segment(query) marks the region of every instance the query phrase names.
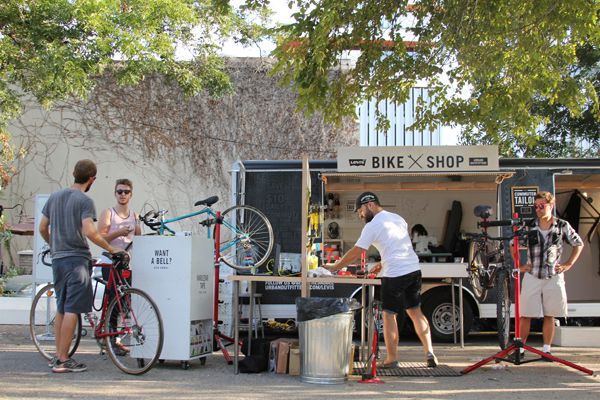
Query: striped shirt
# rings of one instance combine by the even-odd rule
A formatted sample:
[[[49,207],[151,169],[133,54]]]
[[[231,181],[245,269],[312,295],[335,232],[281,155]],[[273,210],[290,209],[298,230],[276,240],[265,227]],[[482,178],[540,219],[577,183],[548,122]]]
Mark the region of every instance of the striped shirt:
[[[530,273],[538,279],[549,279],[556,275],[555,268],[560,259],[562,253],[563,241],[574,247],[579,246],[583,246],[583,242],[581,238],[578,234],[567,221],[553,217],[553,220],[546,236],[541,232],[538,220],[534,219],[528,223],[529,230],[528,241],[528,262],[532,264]]]

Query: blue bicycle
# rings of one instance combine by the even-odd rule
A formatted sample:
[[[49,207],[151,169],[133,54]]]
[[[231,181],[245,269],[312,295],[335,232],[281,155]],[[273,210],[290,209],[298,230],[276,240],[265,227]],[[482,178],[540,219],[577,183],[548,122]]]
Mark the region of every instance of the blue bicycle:
[[[161,235],[176,234],[169,224],[189,218],[203,215],[204,219],[198,223],[208,228],[209,238],[211,234],[210,227],[214,225],[213,237],[218,245],[219,259],[232,268],[243,271],[255,269],[266,262],[273,247],[273,233],[271,225],[266,216],[259,210],[251,206],[241,205],[231,207],[221,213],[210,207],[220,199],[216,195],[196,202],[194,206],[205,206],[201,210],[178,217],[165,219],[166,210],[151,210],[139,218],[147,226]]]

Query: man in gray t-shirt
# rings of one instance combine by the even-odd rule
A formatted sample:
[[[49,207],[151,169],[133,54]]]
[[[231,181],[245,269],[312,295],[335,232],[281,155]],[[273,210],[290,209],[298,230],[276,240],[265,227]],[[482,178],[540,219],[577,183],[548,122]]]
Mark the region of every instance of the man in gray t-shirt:
[[[91,160],[79,160],[76,165],[73,174],[75,181],[72,187],[53,193],[48,199],[43,209],[39,229],[41,235],[51,248],[53,276],[57,301],[57,312],[55,320],[56,354],[51,362],[53,372],[81,372],[87,370],[86,366],[69,358],[68,354],[79,313],[91,312],[93,297],[90,274],[91,270],[91,255],[86,238],[111,253],[115,253],[120,251],[106,242],[96,229],[95,220],[96,215],[93,201],[84,193],[89,190],[96,178],[97,168]]]

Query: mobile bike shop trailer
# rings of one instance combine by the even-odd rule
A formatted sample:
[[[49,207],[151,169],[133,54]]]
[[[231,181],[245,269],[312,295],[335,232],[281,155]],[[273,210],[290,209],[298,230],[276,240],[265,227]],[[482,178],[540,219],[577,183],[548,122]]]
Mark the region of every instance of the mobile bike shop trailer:
[[[531,194],[536,191],[548,190],[557,194],[557,210],[561,216],[569,209],[572,221],[579,220],[578,229],[586,245],[577,265],[566,276],[569,301],[569,323],[596,325],[600,322],[600,295],[596,288],[600,286],[598,222],[598,209],[589,199],[600,198],[600,160],[498,159],[497,168],[480,171],[443,171],[346,172],[338,168],[339,160],[311,161],[311,204],[320,204],[325,212],[321,226],[323,247],[336,247],[341,255],[353,246],[363,226],[352,210],[357,195],[368,189],[378,194],[384,207],[403,216],[410,227],[420,224],[426,227],[430,236],[437,238],[438,252],[452,253],[448,260],[457,257],[467,259],[467,243],[460,239],[460,232],[477,232],[477,220],[472,211],[476,205],[491,205],[496,212],[492,219],[510,219],[514,210],[522,214],[533,211],[527,207],[533,202]],[[239,161],[233,165],[232,190],[235,203],[255,206],[265,212],[273,227],[276,246],[269,272],[286,274],[300,272],[301,176],[301,161]],[[450,341],[454,336],[452,320],[451,286],[447,280],[429,279],[423,281],[422,308],[431,324],[434,340]],[[262,315],[264,319],[295,319],[294,299],[300,295],[299,284],[257,283],[257,292],[262,294]],[[465,284],[463,312],[465,335],[474,327],[495,329],[495,294],[492,289],[482,304],[476,300],[469,286]],[[319,284],[311,286],[312,296],[349,296],[355,289],[347,285]],[[428,159],[429,147],[418,147],[418,151],[424,161]],[[328,209],[328,193],[335,194],[334,211]],[[331,239],[328,228],[334,222],[339,236]],[[472,149],[472,158],[477,158],[477,149]],[[368,255],[375,256],[373,248]]]

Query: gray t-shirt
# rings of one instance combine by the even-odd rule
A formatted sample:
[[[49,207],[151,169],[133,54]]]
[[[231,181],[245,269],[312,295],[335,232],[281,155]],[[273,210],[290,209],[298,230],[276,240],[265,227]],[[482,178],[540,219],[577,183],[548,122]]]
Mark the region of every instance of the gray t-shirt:
[[[52,258],[57,259],[74,256],[81,256],[91,260],[91,255],[86,237],[83,233],[82,221],[87,218],[96,219],[96,213],[94,203],[89,197],[79,190],[67,188],[51,194],[43,208],[42,214],[49,219],[50,227],[50,245]]]

